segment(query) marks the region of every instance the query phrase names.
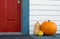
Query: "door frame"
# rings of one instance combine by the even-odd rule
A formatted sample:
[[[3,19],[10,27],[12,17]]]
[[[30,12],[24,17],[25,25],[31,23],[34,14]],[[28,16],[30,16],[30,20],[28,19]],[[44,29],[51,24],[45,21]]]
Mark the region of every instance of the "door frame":
[[[29,0],[22,0],[22,34],[25,35],[29,35]]]

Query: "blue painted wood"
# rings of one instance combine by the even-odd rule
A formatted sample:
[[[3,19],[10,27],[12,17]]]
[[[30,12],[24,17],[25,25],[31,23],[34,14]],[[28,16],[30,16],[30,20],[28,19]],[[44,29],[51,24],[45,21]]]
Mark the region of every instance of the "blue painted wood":
[[[23,35],[29,35],[29,0],[22,0],[22,31]]]

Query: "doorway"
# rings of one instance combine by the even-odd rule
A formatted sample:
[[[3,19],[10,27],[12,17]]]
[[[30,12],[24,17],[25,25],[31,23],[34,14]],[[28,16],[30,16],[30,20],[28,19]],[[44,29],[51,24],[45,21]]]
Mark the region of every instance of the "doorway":
[[[3,33],[12,32],[10,33],[15,32],[21,32],[21,0],[0,0],[0,32],[5,32]]]

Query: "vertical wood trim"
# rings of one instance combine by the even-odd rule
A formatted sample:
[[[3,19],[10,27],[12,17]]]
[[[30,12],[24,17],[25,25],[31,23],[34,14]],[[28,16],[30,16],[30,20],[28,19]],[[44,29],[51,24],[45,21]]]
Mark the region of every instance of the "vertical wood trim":
[[[22,31],[23,35],[29,35],[29,0],[22,0]]]

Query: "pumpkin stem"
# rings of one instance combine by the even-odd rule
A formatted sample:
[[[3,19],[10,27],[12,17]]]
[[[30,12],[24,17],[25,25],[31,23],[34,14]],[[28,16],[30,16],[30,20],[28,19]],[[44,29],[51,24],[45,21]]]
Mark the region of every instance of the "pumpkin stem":
[[[50,20],[47,21],[50,22]]]
[[[38,20],[37,23],[39,23]]]

